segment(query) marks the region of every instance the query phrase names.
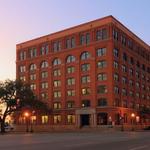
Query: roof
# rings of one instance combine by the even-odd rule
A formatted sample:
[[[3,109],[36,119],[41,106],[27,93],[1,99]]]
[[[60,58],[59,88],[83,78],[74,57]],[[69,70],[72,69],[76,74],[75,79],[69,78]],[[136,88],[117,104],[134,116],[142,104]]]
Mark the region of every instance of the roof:
[[[40,37],[34,39],[21,43],[17,44],[17,49],[23,48],[35,45],[41,43],[47,42],[52,40],[66,36],[87,30],[89,30],[89,29],[101,26],[112,23],[117,27],[123,31],[127,34],[132,38],[134,39],[144,47],[150,50],[150,46],[142,40],[136,35],[125,26],[119,21],[114,17],[110,15],[103,18],[98,19],[85,23],[69,28],[53,33]]]

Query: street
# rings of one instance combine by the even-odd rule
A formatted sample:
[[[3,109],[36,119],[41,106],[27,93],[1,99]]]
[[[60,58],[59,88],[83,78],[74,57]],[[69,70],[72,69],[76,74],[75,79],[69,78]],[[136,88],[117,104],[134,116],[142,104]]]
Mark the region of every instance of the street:
[[[24,134],[12,134],[0,135],[0,150],[51,150],[81,150],[150,150],[150,132],[96,132],[85,132],[81,133],[77,132],[79,133],[44,133]]]

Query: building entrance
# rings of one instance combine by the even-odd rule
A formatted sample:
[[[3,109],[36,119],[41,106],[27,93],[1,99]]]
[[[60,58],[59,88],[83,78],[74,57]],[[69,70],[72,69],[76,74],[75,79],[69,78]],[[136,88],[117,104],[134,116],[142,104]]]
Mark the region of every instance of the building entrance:
[[[90,115],[88,114],[85,114],[81,115],[80,119],[81,117],[81,127],[85,126],[89,126],[90,124]]]

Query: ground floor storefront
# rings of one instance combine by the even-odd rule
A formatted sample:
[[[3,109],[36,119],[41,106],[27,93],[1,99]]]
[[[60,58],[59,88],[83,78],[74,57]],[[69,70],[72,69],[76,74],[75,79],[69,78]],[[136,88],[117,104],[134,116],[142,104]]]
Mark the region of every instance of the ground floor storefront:
[[[134,126],[139,127],[145,125],[150,125],[150,118],[145,118],[143,121],[143,119],[138,112],[132,109],[123,108],[107,107],[99,108],[83,108],[79,109],[63,110],[56,110],[52,112],[49,114],[40,114],[40,115],[35,112],[24,112],[18,115],[15,120],[15,124],[18,126],[25,126],[28,131],[29,126],[30,127],[32,131],[32,127],[36,128],[40,128],[40,130],[56,129],[80,129],[85,127],[96,128],[112,127],[111,128],[117,127],[126,128],[130,128]]]

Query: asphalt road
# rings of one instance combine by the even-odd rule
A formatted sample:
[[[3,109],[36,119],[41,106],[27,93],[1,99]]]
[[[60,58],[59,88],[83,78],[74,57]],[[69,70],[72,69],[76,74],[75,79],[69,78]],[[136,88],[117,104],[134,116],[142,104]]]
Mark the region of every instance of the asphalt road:
[[[94,133],[90,132],[91,133],[50,133],[44,134],[46,133],[36,134],[14,134],[0,135],[0,150],[150,150],[150,132],[112,132],[107,133],[95,132]]]

